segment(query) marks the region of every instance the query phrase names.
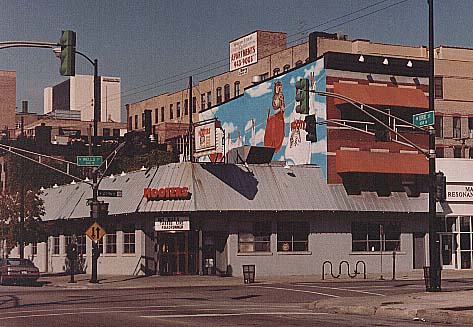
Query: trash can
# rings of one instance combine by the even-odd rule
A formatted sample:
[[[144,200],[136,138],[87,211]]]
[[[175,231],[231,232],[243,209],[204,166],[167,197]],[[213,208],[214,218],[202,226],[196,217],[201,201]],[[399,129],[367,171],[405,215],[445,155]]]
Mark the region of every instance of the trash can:
[[[244,283],[246,284],[250,283],[254,283],[255,277],[255,265],[243,265],[243,271]]]
[[[435,268],[427,266],[425,266],[424,268],[423,266],[424,272],[424,277],[426,292],[437,292],[441,291],[441,268]]]

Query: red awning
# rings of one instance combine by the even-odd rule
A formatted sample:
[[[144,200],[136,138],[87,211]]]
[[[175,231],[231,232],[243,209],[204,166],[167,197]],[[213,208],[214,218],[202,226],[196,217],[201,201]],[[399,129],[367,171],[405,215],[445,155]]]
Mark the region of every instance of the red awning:
[[[394,153],[375,152],[363,151],[358,151],[336,150],[336,169],[337,173],[374,173],[397,174],[414,174],[427,175],[429,170],[428,161],[424,154]]]
[[[397,87],[379,86],[356,84],[349,84],[334,82],[334,93],[341,94],[348,97],[365,104],[394,107],[403,107],[428,109],[429,107],[428,98],[421,89],[401,88]],[[334,103],[336,105],[348,103],[341,99],[335,98]]]

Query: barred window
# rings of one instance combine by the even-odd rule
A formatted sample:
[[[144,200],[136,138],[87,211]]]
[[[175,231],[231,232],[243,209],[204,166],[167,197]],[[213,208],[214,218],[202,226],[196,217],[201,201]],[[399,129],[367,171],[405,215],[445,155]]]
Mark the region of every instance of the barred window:
[[[277,246],[278,251],[284,251],[282,252],[293,251],[308,251],[309,223],[305,222],[282,222],[278,223]]]
[[[265,222],[263,223],[253,223],[252,231],[244,232],[239,233],[238,240],[239,247],[238,248],[240,253],[263,252],[269,252],[270,250],[271,223]]]
[[[351,230],[352,238],[352,251],[399,251],[401,247],[400,241],[401,231],[400,223],[391,222],[393,223],[378,223],[356,222],[352,222]]]

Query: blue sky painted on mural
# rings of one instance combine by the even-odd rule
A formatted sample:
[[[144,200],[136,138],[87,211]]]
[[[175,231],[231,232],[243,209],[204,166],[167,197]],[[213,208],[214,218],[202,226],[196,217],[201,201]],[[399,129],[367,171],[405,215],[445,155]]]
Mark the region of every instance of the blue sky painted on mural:
[[[252,87],[246,89],[243,96],[211,109],[201,114],[200,120],[216,118],[220,121],[225,132],[225,148],[227,152],[232,148],[242,145],[252,145],[263,146],[265,142],[265,133],[268,140],[274,136],[269,136],[268,109],[270,115],[275,115],[278,110],[273,101],[275,94],[275,85],[282,84],[283,101],[285,105],[284,114],[284,137],[281,148],[274,155],[272,160],[283,161],[290,165],[309,164],[318,164],[326,174],[326,154],[327,150],[326,141],[326,125],[317,125],[318,141],[313,143],[305,141],[306,133],[302,125],[296,122],[303,122],[305,115],[296,113],[295,108],[297,104],[295,100],[295,82],[301,78],[311,79],[311,73],[314,73],[315,89],[319,91],[326,91],[326,75],[323,66],[323,58],[316,62],[305,65]],[[316,114],[318,122],[326,119],[326,102],[324,97],[311,93],[309,101],[310,105],[310,114]]]

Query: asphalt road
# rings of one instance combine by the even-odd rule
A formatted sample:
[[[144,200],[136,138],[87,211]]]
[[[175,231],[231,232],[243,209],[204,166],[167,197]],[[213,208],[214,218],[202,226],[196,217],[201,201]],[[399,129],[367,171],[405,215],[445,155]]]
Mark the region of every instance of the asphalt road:
[[[377,281],[375,282],[338,283],[255,284],[225,287],[195,287],[93,290],[89,289],[68,289],[40,287],[34,288],[29,287],[9,286],[0,288],[0,326],[17,327],[66,326],[70,327],[81,326],[249,326],[418,326],[427,326],[423,322],[382,319],[371,317],[326,314],[313,312],[306,309],[306,303],[330,297],[375,296],[382,302],[385,295],[419,292],[423,291],[423,282],[403,282]],[[471,289],[473,284],[471,280],[442,281],[444,291]]]

